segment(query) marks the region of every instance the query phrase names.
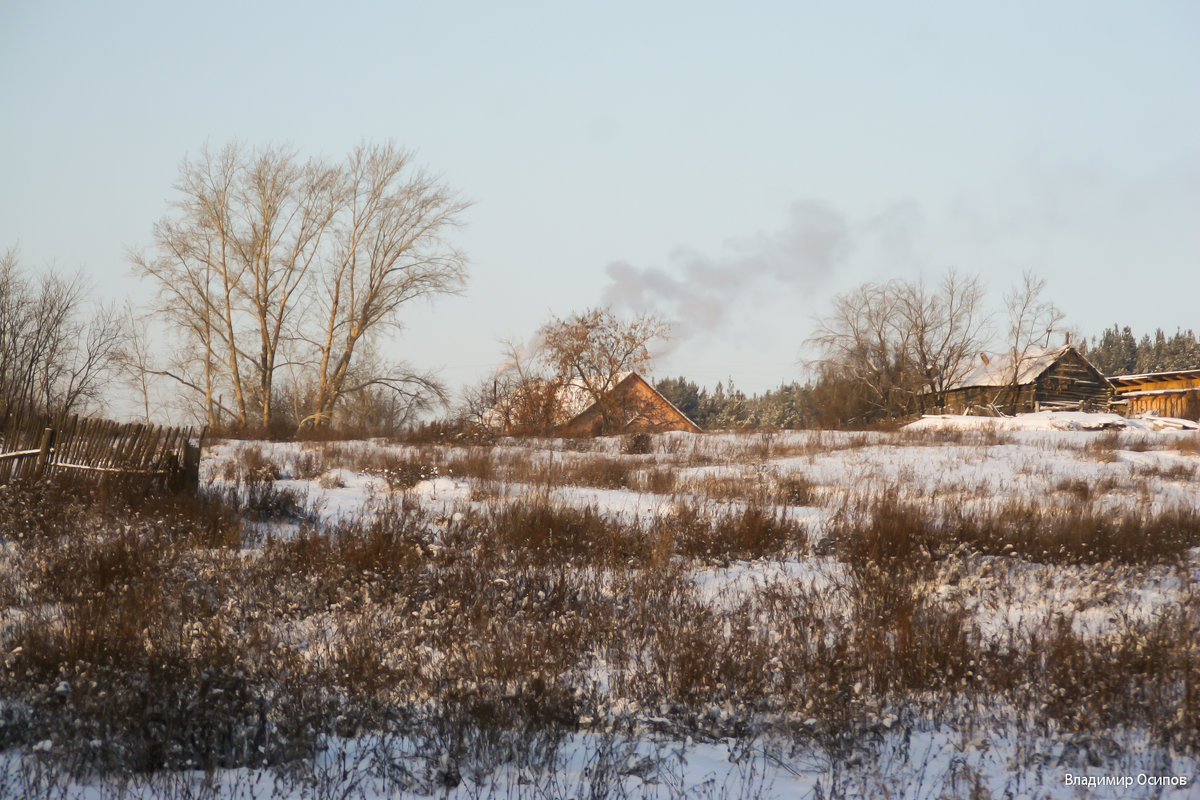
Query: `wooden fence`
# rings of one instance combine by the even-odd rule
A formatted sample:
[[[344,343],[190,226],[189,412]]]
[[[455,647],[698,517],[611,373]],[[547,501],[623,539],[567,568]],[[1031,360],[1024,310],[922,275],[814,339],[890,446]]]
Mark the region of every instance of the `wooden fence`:
[[[23,479],[41,477],[57,471],[68,471],[96,478],[111,475],[141,476],[170,485],[197,484],[200,458],[200,439],[190,429],[146,425],[72,416],[54,419],[41,414],[9,410],[0,416],[0,485]]]

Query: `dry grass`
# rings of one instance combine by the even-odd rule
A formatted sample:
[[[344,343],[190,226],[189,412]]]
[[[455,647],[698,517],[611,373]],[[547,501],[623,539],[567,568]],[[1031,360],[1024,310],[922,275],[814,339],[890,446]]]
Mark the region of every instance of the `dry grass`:
[[[1084,504],[1061,508],[1035,505],[1023,502],[1009,502],[987,512],[964,517],[949,532],[953,539],[984,553],[999,555],[1016,555],[1031,561],[1065,564],[1097,563],[1110,561],[1130,564],[1173,563],[1189,549],[1200,545],[1200,513],[1190,508],[1174,508],[1163,510],[1144,508],[1110,511]]]
[[[1101,497],[1119,487],[1118,481],[1110,476],[1097,480],[1085,480],[1081,478],[1067,478],[1059,480],[1054,487],[1055,491],[1062,492],[1077,502],[1086,503]]]
[[[1178,482],[1190,483],[1196,479],[1197,471],[1200,470],[1200,465],[1181,463],[1166,465],[1154,463],[1138,465],[1133,469],[1135,475],[1149,481]]]
[[[1184,455],[1195,456],[1200,456],[1200,432],[1192,432],[1194,433],[1181,434],[1170,439],[1169,448]]]
[[[679,504],[672,515],[657,521],[654,531],[661,541],[670,542],[670,550],[686,557],[704,562],[727,562],[737,560],[752,560],[798,552],[808,544],[805,529],[789,520],[784,511],[772,509],[760,504],[749,504],[739,509],[716,513],[694,504]]]
[[[677,475],[675,471],[666,467],[659,467],[646,470],[639,474],[638,488],[643,491],[655,494],[668,495],[674,493],[677,487]]]
[[[1097,435],[1087,446],[1087,451],[1094,460],[1104,463],[1111,463],[1117,461],[1119,451],[1121,447],[1121,434],[1115,430]]]
[[[352,456],[361,471],[429,470],[500,488],[517,476],[539,491],[437,516],[424,512],[412,495],[385,496],[373,516],[333,526],[299,518],[296,531],[246,549],[240,520],[260,512],[236,493],[195,498],[48,484],[0,490],[0,532],[11,549],[0,587],[14,622],[4,629],[0,698],[23,711],[0,731],[5,746],[54,741],[53,758],[70,769],[139,770],[290,762],[310,755],[321,734],[437,732],[439,781],[464,768],[470,747],[487,748],[504,736],[544,744],[578,729],[665,729],[682,738],[746,737],[770,729],[844,760],[871,746],[885,716],[1007,704],[1035,723],[1100,738],[1118,726],[1138,726],[1182,753],[1200,754],[1200,601],[1181,565],[1182,600],[1159,615],[1096,637],[1076,632],[1070,615],[1000,637],[984,637],[963,602],[937,593],[936,575],[969,571],[994,554],[1056,566],[1179,564],[1200,541],[1200,520],[1194,511],[1143,508],[1118,514],[1102,506],[1103,486],[1063,480],[1044,504],[1001,501],[964,511],[887,489],[832,510],[825,552],[837,560],[836,578],[822,587],[780,578],[716,604],[699,589],[694,576],[736,563],[809,556],[808,534],[782,507],[817,505],[822,490],[803,475],[766,472],[701,487],[676,485],[672,464],[698,456],[692,452],[529,456],[510,448],[405,448]],[[679,495],[674,512],[642,527],[602,513],[552,502],[550,486],[625,486]],[[775,458],[784,448],[849,446],[856,439],[757,435],[745,447],[753,458]],[[320,474],[342,465],[332,444],[301,451],[305,459],[277,465],[275,475]],[[262,452],[239,458],[235,486],[277,487]]]
[[[1017,500],[1000,501],[965,512],[957,508],[941,508],[935,503],[918,504],[902,499],[898,490],[890,489],[863,503],[850,503],[835,515],[830,535],[850,564],[865,560],[883,562],[891,560],[938,559],[965,547],[982,554],[1020,557],[1032,562],[1058,564],[1093,564],[1107,562],[1130,564],[1175,563],[1192,547],[1200,546],[1200,512],[1188,507],[1109,510],[1095,503],[1091,487],[1071,482],[1055,487],[1073,495],[1076,501],[1065,506]]]

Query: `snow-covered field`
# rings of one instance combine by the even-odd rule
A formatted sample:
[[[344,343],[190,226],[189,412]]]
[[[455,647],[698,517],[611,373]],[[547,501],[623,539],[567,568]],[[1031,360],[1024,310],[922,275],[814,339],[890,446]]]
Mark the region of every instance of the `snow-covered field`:
[[[1100,415],[1047,413],[1006,419],[931,417],[890,433],[782,432],[656,436],[631,448],[631,440],[504,440],[489,446],[403,445],[381,442],[319,443],[219,442],[206,451],[202,482],[240,499],[247,516],[236,552],[212,556],[229,577],[306,546],[317,531],[368,531],[399,518],[420,520],[400,579],[383,567],[320,605],[264,615],[261,631],[289,655],[318,666],[358,651],[405,687],[372,687],[374,721],[398,709],[432,709],[427,729],[365,723],[321,732],[317,756],[287,770],[242,767],[29,781],[61,741],[9,748],[0,767],[0,793],[34,785],[63,796],[556,797],[1113,797],[1200,797],[1200,651],[1193,642],[1200,625],[1200,433],[1181,425]],[[546,647],[545,663],[516,659],[570,695],[570,721],[503,734],[445,732],[444,702],[494,693],[524,702],[530,683],[491,650]],[[456,576],[467,553],[496,565],[491,579],[468,573],[484,607],[464,613],[426,584]],[[0,592],[5,653],[30,616],[52,626],[56,611],[24,608],[12,577]],[[544,523],[610,531],[625,544],[601,550],[536,528]],[[424,631],[444,612],[489,636],[476,648]],[[534,505],[565,516],[529,517],[529,552],[505,538],[504,515]],[[20,577],[22,550],[6,542],[0,568]],[[487,676],[468,685],[455,680],[455,659]],[[559,654],[557,637],[602,637]],[[753,527],[743,545],[717,540]],[[666,587],[657,624],[653,587]],[[1039,525],[1063,530],[1039,539]],[[594,619],[607,606],[613,620]]]

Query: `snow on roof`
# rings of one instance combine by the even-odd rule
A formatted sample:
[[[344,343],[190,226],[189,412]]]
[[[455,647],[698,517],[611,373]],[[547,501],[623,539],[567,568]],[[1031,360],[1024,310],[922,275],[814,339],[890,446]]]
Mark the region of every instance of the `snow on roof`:
[[[1190,420],[1146,415],[1129,418],[1113,413],[1103,413],[1056,411],[1042,411],[1034,413],[1020,414],[1014,417],[992,417],[957,415],[927,415],[905,426],[905,430],[975,430],[1030,431],[1079,430],[1086,431],[1127,429],[1145,431],[1180,430],[1200,430],[1200,424]]]
[[[1013,383],[1013,368],[1014,360],[1012,352],[1000,354],[988,354],[986,364],[981,358],[973,368],[960,379],[949,386],[950,390],[972,387],[992,387],[1007,386]],[[1067,350],[1072,349],[1069,344],[1060,347],[1048,349],[1038,348],[1028,350],[1020,360],[1016,376],[1016,384],[1021,385],[1030,383],[1056,362]]]
[[[1187,369],[1181,370],[1121,375],[1109,377],[1109,380],[1115,382],[1148,382],[1158,380],[1168,380],[1200,376],[1200,369]]]
[[[1144,390],[1121,392],[1119,398],[1129,398],[1149,396],[1168,395],[1176,394],[1181,395],[1193,393],[1200,391],[1200,387],[1190,387],[1186,388],[1180,388],[1153,390]]]

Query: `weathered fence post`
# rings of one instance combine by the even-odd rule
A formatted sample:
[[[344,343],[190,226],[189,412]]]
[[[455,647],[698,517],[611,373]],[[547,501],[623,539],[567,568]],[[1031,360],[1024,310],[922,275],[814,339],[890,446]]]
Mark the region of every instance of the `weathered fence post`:
[[[39,479],[43,476],[50,461],[50,456],[53,448],[55,437],[55,432],[51,427],[47,427],[43,430],[39,446],[39,452],[35,466],[34,477]]]
[[[202,448],[200,444],[193,445],[190,441],[185,441],[184,446],[183,471],[182,475],[184,487],[193,488],[199,486],[199,472]]]

